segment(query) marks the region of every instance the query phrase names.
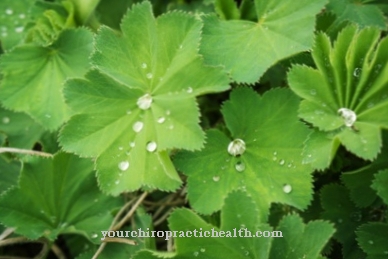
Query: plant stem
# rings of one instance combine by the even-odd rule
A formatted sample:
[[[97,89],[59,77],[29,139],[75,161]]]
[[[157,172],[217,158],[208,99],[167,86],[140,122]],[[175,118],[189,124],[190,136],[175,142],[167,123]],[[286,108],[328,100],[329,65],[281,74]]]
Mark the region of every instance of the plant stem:
[[[74,4],[76,17],[77,21],[81,24],[86,24],[93,13],[98,4],[99,4],[100,0],[72,0],[70,1]]]
[[[48,153],[38,151],[22,149],[17,148],[1,147],[0,149],[0,153],[15,153],[22,154],[33,155],[45,157],[53,157],[53,155]]]

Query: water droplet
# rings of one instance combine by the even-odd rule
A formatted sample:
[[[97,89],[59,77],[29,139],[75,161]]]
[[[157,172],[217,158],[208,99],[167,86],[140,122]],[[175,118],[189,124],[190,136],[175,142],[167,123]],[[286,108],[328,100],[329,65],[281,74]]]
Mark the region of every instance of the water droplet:
[[[287,184],[286,183],[283,187],[283,192],[287,194],[291,192],[292,190],[292,189],[291,185]]]
[[[142,63],[141,66],[141,68],[146,69],[147,68],[147,64],[146,63]]]
[[[127,110],[126,113],[126,114],[130,115],[132,112],[131,110]]]
[[[152,79],[153,75],[152,73],[147,73],[146,76],[148,79]]]
[[[22,14],[19,15],[20,20],[21,19],[25,19],[26,17],[26,15],[22,13]]]
[[[153,100],[151,95],[147,93],[147,94],[144,95],[137,100],[137,104],[140,109],[146,110],[150,108]]]
[[[132,128],[136,133],[140,132],[143,128],[144,124],[143,122],[138,121],[134,123]]]
[[[355,122],[357,118],[357,116],[355,112],[349,109],[345,108],[341,108],[338,110],[338,114],[343,118],[344,122],[347,127],[352,127]]]
[[[311,91],[310,89],[310,94],[314,96],[318,93],[315,91],[317,90],[313,89]]]
[[[239,139],[234,139],[236,140],[231,141],[228,146],[227,149],[230,155],[234,156],[238,156],[243,154],[245,152],[246,148],[245,142],[243,140]]]
[[[166,115],[170,115],[171,113],[171,111],[170,110],[166,110]]]
[[[118,180],[116,180],[115,183],[117,185],[121,182]]]
[[[18,26],[20,27],[16,27],[15,30],[16,33],[22,33],[24,31],[24,27],[22,26]]]
[[[245,253],[245,256],[247,256],[249,255],[249,251],[245,251],[244,255]]]
[[[4,125],[5,124],[8,124],[10,122],[10,118],[8,117],[3,117],[2,121]]]
[[[284,165],[285,164],[285,160],[283,159],[282,158],[279,162],[280,165]]]
[[[117,149],[122,150],[123,150],[123,146],[122,148],[121,146]]]
[[[372,245],[373,244],[375,243],[371,240],[369,240],[368,243]]]
[[[241,218],[241,214],[237,214],[237,218]]]
[[[8,7],[5,11],[6,14],[8,15],[12,15],[13,14],[13,10],[9,8]]]
[[[151,141],[152,142],[148,142],[146,146],[146,150],[150,152],[154,152],[157,148],[157,144],[155,142]]]
[[[159,117],[157,120],[158,124],[159,122],[160,124],[165,122],[165,117]]]
[[[193,92],[193,88],[192,87],[188,87],[186,91],[188,92],[186,93],[192,93]]]
[[[171,131],[174,127],[174,125],[171,125],[168,127]]]
[[[213,176],[212,180],[213,178],[213,181],[217,182],[221,179],[220,178],[219,176]]]
[[[131,148],[135,147],[135,142],[131,142],[129,143],[130,147],[133,147]]]
[[[196,257],[199,255],[199,251],[198,253],[197,251],[192,254]]]
[[[94,239],[98,237],[98,236],[96,233],[92,234],[91,238],[92,237]]]
[[[118,164],[118,168],[122,171],[126,171],[129,167],[129,162],[127,161],[123,161]]]
[[[8,35],[8,33],[6,32],[2,32],[1,35],[3,37],[7,37]]]
[[[181,45],[180,44],[179,49],[182,49],[183,47],[183,45]]]
[[[355,68],[353,74],[353,76],[358,77],[359,77],[361,73],[361,69],[359,68]]]
[[[201,248],[200,251],[200,252],[204,253],[206,250],[205,248]]]
[[[243,172],[245,169],[245,165],[244,163],[239,161],[239,162],[236,163],[235,168],[238,172]]]

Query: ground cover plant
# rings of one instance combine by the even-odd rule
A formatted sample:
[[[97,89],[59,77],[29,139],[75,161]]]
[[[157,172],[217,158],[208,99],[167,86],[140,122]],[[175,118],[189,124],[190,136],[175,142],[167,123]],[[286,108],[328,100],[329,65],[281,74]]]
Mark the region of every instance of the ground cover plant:
[[[388,258],[388,40],[386,36],[388,4],[385,0],[168,0],[163,1],[119,0],[1,0],[0,8],[0,258],[118,258],[149,259],[164,258],[261,259]],[[161,236],[136,237],[106,236],[107,231],[129,232],[139,229],[153,231],[228,231],[242,229],[257,231],[281,231],[283,237],[185,237],[181,235],[168,239]]]

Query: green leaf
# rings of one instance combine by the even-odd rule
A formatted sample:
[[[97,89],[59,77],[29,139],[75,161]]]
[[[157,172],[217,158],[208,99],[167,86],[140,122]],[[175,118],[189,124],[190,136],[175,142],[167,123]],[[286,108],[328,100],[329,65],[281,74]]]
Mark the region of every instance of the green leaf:
[[[365,259],[382,259],[387,257],[388,253],[387,241],[388,239],[388,224],[379,222],[374,222],[372,223],[364,224],[358,229],[357,234],[357,240],[360,246],[368,255]]]
[[[388,183],[388,169],[378,172],[375,176],[375,178],[373,181],[372,188],[377,191],[377,193],[383,200],[387,205],[388,203],[388,187],[387,189]]]
[[[2,0],[0,3],[0,39],[2,48],[7,51],[20,43],[24,37],[26,26],[28,22],[29,15],[29,11],[35,1],[33,0],[17,0],[19,1],[11,0]]]
[[[357,1],[353,0],[330,0],[328,6],[327,4],[327,9],[337,15],[337,24],[345,21],[349,21],[358,24],[358,26],[362,28],[366,27],[371,26],[377,27],[383,30],[387,29],[385,18],[380,8],[375,4],[368,0],[361,0]]]
[[[250,258],[264,259],[269,258],[273,259],[284,258],[295,259],[304,257],[307,258],[317,258],[320,251],[333,233],[334,229],[329,223],[316,221],[305,225],[300,217],[296,215],[290,215],[285,217],[281,222],[277,230],[283,232],[282,238],[276,237],[266,238],[253,236],[249,238],[249,234],[246,230],[255,235],[257,231],[270,231],[272,236],[278,235],[281,236],[279,232],[276,233],[266,224],[261,223],[257,216],[258,211],[256,205],[251,198],[243,192],[233,192],[226,198],[224,207],[221,213],[221,227],[217,228],[207,223],[200,217],[188,209],[178,209],[173,212],[169,219],[169,226],[172,231],[177,231],[177,237],[174,238],[176,246],[176,255],[167,258],[187,259],[185,258],[212,258],[216,259],[231,258],[240,259],[249,257]],[[205,231],[209,231],[210,236],[214,231],[224,231],[225,237],[201,237],[195,238],[179,237],[180,233],[192,230],[202,231],[202,235],[205,235]],[[152,251],[144,251],[137,254],[134,259],[144,259],[161,258],[152,254]],[[198,231],[197,236],[201,235]]]
[[[288,89],[278,89],[267,92],[261,97],[252,90],[247,88],[240,88],[232,92],[230,100],[225,103],[222,109],[226,124],[232,135],[232,140],[217,130],[208,130],[207,135],[207,144],[204,150],[195,153],[183,152],[177,155],[175,163],[180,170],[188,176],[188,198],[192,207],[200,213],[209,214],[221,208],[227,195],[234,190],[239,189],[246,190],[258,204],[260,211],[260,216],[263,220],[267,217],[269,208],[271,202],[279,202],[291,205],[301,209],[306,208],[311,199],[311,168],[302,164],[302,144],[310,132],[297,118],[297,108],[299,101]],[[228,152],[228,147],[240,138],[245,144],[243,154],[235,156]]]
[[[59,127],[68,117],[70,113],[68,108],[65,103],[62,93],[63,84],[65,80],[71,77],[79,77],[83,76],[89,66],[88,58],[92,50],[92,33],[85,29],[78,29],[64,31],[53,45],[47,47],[43,47],[31,45],[22,45],[15,48],[10,52],[2,56],[0,63],[0,68],[3,75],[3,79],[0,85],[1,94],[0,99],[5,107],[17,111],[21,111],[25,112],[42,125],[49,130],[53,130]],[[78,47],[73,47],[76,41]]]
[[[336,184],[325,185],[321,190],[321,204],[324,211],[321,218],[329,220],[335,224],[337,230],[333,237],[343,245],[343,253],[345,257],[353,252],[357,247],[355,240],[355,229],[366,220],[363,217],[362,211],[355,207],[354,203],[349,198],[349,193],[346,187]]]
[[[59,234],[70,233],[79,233],[93,241],[98,242],[97,238],[99,231],[108,229],[113,219],[109,211],[119,205],[118,200],[101,194],[98,189],[93,171],[93,163],[88,159],[82,159],[70,154],[58,153],[51,159],[32,157],[23,167],[18,187],[13,188],[0,197],[0,222],[9,227],[15,227],[17,233],[31,239],[35,239],[44,236],[53,241]]]
[[[230,74],[234,81],[249,83],[254,83],[262,76],[267,69],[278,61],[292,55],[309,49],[313,42],[313,33],[315,21],[315,16],[323,7],[326,1],[324,0],[302,0],[298,1],[288,0],[271,0],[265,1],[255,0],[256,12],[259,18],[257,22],[245,21],[226,21],[220,20],[214,15],[204,17],[204,22],[203,35],[201,43],[200,52],[204,57],[207,64],[214,65],[223,65]]]
[[[180,185],[181,181],[168,155],[169,149],[178,148],[193,150],[202,148],[205,136],[199,125],[199,113],[195,96],[206,93],[229,89],[227,76],[219,69],[205,66],[197,53],[197,47],[200,35],[201,23],[192,16],[178,12],[169,13],[154,19],[149,2],[133,6],[123,20],[122,25],[123,35],[118,35],[107,27],[102,28],[96,40],[96,52],[93,58],[95,66],[101,71],[92,71],[86,75],[86,80],[77,79],[69,81],[64,91],[70,107],[77,113],[64,128],[59,141],[65,150],[87,156],[97,157],[98,178],[101,190],[116,195],[124,191],[132,191],[144,186],[166,190],[174,190]]]
[[[17,183],[21,166],[19,162],[15,161],[6,161],[6,159],[2,156],[0,156],[0,195],[13,186],[15,186]]]
[[[18,113],[7,110],[0,107],[0,132],[6,133],[8,144],[8,146],[18,148],[31,149],[38,140],[40,139],[44,132],[43,128],[24,113]]]
[[[216,0],[215,3],[215,11],[217,12],[221,19],[227,20],[231,20],[236,19],[236,20],[240,18],[240,14],[237,4],[234,0]]]
[[[387,90],[388,66],[385,61],[388,57],[388,37],[378,42],[380,33],[377,29],[369,28],[358,31],[355,26],[350,26],[341,31],[333,47],[328,36],[324,34],[317,34],[315,45],[312,53],[317,69],[299,65],[294,66],[288,74],[288,79],[291,89],[298,95],[304,99],[301,103],[299,111],[299,116],[319,129],[332,135],[331,137],[324,137],[324,133],[311,135],[309,140],[326,147],[326,151],[332,150],[330,154],[334,154],[338,145],[334,142],[339,141],[351,152],[364,159],[371,160],[375,159],[382,145],[380,128],[388,128],[388,120],[385,115],[388,111],[388,99]],[[327,157],[320,161],[316,161],[314,165],[317,169],[322,169],[328,166]]]

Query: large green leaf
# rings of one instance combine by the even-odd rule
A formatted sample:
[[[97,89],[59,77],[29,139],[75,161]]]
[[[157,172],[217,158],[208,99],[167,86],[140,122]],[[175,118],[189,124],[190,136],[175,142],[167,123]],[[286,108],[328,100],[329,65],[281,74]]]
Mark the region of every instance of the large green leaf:
[[[381,9],[373,1],[367,0],[330,0],[327,6],[327,10],[333,12],[337,17],[336,23],[341,23],[345,21],[348,21],[356,23],[361,27],[366,27],[371,26],[378,27],[383,30],[387,28],[385,18]]]
[[[204,17],[204,22],[203,37],[201,43],[200,51],[208,64],[215,65],[223,65],[235,81],[240,82],[253,83],[257,81],[267,69],[278,61],[292,55],[309,49],[313,42],[313,33],[315,22],[315,16],[323,7],[326,1],[324,0],[301,0],[297,1],[289,0],[255,0],[256,12],[259,18],[257,22],[245,21],[240,20],[224,21],[219,19],[214,15]]]
[[[124,34],[120,35],[105,26],[101,29],[96,40],[96,52],[93,57],[95,67],[99,69],[88,73],[85,80],[70,80],[65,89],[65,94],[71,108],[77,113],[63,129],[60,140],[65,150],[87,156],[97,157],[98,178],[101,189],[116,195],[124,191],[132,191],[144,186],[166,190],[175,190],[181,182],[168,154],[168,149],[179,148],[192,150],[202,148],[205,136],[199,125],[199,111],[194,97],[200,94],[229,89],[227,76],[219,69],[205,66],[197,53],[197,47],[200,35],[201,23],[192,16],[178,12],[168,13],[155,19],[149,3],[134,5],[124,18],[121,27]]]
[[[0,197],[0,222],[6,226],[16,228],[15,232],[28,238],[35,239],[44,236],[52,240],[60,234],[67,233],[79,233],[96,242],[99,231],[108,229],[112,220],[110,210],[119,205],[119,200],[105,196],[99,192],[93,170],[93,163],[88,159],[82,159],[75,156],[63,153],[59,153],[52,159],[34,157],[24,164],[18,186],[11,189]]]
[[[208,214],[221,209],[225,197],[235,189],[245,189],[259,205],[260,215],[264,220],[267,216],[271,201],[289,204],[301,209],[306,208],[311,199],[311,168],[302,164],[302,145],[310,131],[297,118],[298,98],[287,89],[277,89],[268,92],[261,97],[249,88],[240,88],[232,92],[230,100],[225,103],[222,109],[226,123],[232,135],[232,140],[224,134],[217,130],[210,130],[206,133],[208,138],[206,148],[196,153],[188,152],[183,152],[178,155],[175,160],[177,167],[188,176],[188,198],[193,208],[199,212]]]
[[[387,189],[388,183],[388,169],[387,169],[379,172],[379,173],[375,175],[375,178],[372,185],[372,188],[377,191],[377,193],[383,200],[387,205],[388,203],[388,187]]]
[[[5,50],[9,50],[21,42],[24,36],[27,23],[29,19],[29,12],[31,8],[35,1],[33,0],[0,0],[0,35],[1,47]]]
[[[365,259],[383,259],[388,257],[388,249],[387,245],[388,235],[388,224],[380,222],[374,222],[372,223],[364,224],[358,229],[357,234],[357,239],[360,246],[368,255]]]
[[[15,48],[10,52],[2,56],[0,60],[0,68],[3,75],[3,79],[0,85],[0,99],[5,107],[13,110],[25,112],[46,128],[52,130],[57,128],[69,117],[69,110],[64,101],[62,93],[63,84],[65,80],[71,77],[79,77],[83,76],[89,66],[88,58],[92,50],[92,33],[85,29],[65,30],[54,44],[47,47],[43,47],[31,45],[22,45]]]
[[[324,34],[317,34],[315,45],[312,53],[317,69],[299,65],[293,67],[288,76],[290,87],[294,92],[304,99],[300,105],[299,116],[325,133],[311,135],[309,140],[316,144],[306,144],[311,147],[304,152],[307,157],[310,152],[316,152],[314,159],[307,159],[315,168],[322,169],[327,167],[331,161],[327,157],[329,151],[332,155],[339,146],[335,142],[340,142],[350,151],[360,157],[370,160],[375,159],[381,147],[382,143],[380,128],[388,128],[388,83],[388,66],[386,61],[388,57],[388,37],[379,42],[380,33],[377,29],[369,28],[359,31],[354,26],[350,26],[341,31],[333,47],[328,36]],[[317,152],[318,143],[323,148],[321,152]]]
[[[227,198],[221,213],[221,224],[220,228],[211,225],[206,222],[200,217],[188,209],[179,209],[174,211],[169,219],[169,225],[172,231],[176,231],[178,237],[174,238],[176,246],[175,256],[168,255],[168,258],[187,259],[195,258],[222,259],[227,258],[240,259],[244,258],[267,259],[279,259],[320,258],[319,253],[334,231],[333,227],[329,223],[321,221],[315,221],[305,225],[300,217],[296,215],[289,215],[282,219],[276,231],[281,231],[283,237],[273,237],[281,233],[274,233],[271,227],[261,222],[258,217],[256,203],[243,192],[232,192]],[[160,257],[153,255],[151,251],[144,251],[137,254],[134,259],[151,259]],[[183,231],[186,235],[186,232],[197,230],[197,238],[179,237]],[[216,232],[211,231],[224,231],[225,237],[204,237],[209,230],[209,236]],[[259,237],[255,236],[257,231],[270,231],[271,238]],[[253,236],[249,238],[249,234],[245,231],[250,231]]]

